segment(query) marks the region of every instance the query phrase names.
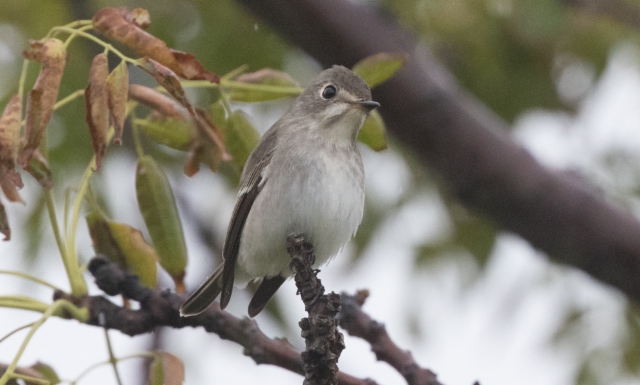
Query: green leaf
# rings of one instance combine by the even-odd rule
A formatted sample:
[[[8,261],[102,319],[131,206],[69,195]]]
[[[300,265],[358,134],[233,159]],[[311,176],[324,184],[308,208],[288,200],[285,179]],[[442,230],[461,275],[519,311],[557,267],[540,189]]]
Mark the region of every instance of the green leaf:
[[[38,362],[30,367],[40,373],[46,380],[50,382],[50,385],[58,385],[61,381],[59,377],[55,371],[52,367],[46,364]]]
[[[380,151],[387,148],[386,126],[381,116],[375,109],[369,115],[365,121],[359,133],[358,138],[360,141],[376,151]]]
[[[166,175],[154,159],[149,156],[143,156],[138,159],[136,178],[136,190],[138,204],[153,243],[159,257],[160,264],[169,274],[173,279],[176,285],[176,291],[180,293],[185,291],[183,280],[187,263],[187,251],[181,222],[170,183]]]
[[[166,117],[156,118],[148,117],[145,119],[136,119],[134,123],[144,130],[144,132],[158,143],[182,151],[187,151],[192,141],[196,134],[196,129],[188,121]]]
[[[249,121],[244,113],[238,110],[232,113],[223,127],[226,140],[226,146],[227,150],[233,157],[233,161],[242,169],[249,156],[260,140],[260,135]]]
[[[157,268],[156,263],[159,258],[154,248],[145,241],[141,232],[134,228],[125,224],[107,220],[105,216],[98,210],[94,210],[85,217],[87,222],[95,251],[106,256],[121,267],[129,270],[139,276],[140,282],[149,287],[154,289],[157,285]]]
[[[354,65],[353,71],[365,80],[366,83],[372,88],[384,82],[390,78],[405,65],[407,58],[407,54],[398,54],[386,53],[382,52],[365,58]]]
[[[278,99],[291,96],[296,96],[302,92],[302,90],[297,82],[288,73],[267,68],[255,72],[242,74],[232,81],[223,81],[224,88],[231,100],[243,102],[258,102]]]
[[[150,366],[149,377],[151,385],[181,385],[184,381],[184,363],[176,356],[167,352],[159,352],[154,355],[154,359]]]

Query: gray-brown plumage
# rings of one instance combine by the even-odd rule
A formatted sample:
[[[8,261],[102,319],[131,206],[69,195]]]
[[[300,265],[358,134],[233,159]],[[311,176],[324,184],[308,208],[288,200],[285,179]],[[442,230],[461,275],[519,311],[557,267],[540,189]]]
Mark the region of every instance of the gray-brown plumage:
[[[249,305],[249,315],[253,317],[260,312],[282,283],[293,274],[289,269],[289,257],[286,251],[286,239],[292,233],[302,233],[315,247],[316,267],[332,258],[352,236],[361,222],[364,202],[364,173],[361,158],[356,146],[357,135],[368,113],[380,104],[371,101],[371,93],[365,82],[350,70],[339,65],[320,73],[296,100],[288,111],[265,134],[246,162],[241,178],[241,186],[223,249],[223,263],[183,305],[180,310],[183,316],[195,315],[203,311],[221,293],[221,307],[225,308],[229,302],[235,281],[243,283],[256,279],[263,279]]]

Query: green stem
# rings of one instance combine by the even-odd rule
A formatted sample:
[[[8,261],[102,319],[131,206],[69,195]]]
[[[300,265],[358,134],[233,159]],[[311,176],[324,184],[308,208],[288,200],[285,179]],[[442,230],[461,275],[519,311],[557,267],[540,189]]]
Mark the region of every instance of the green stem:
[[[118,359],[115,357],[110,339],[107,329],[104,329],[105,336],[107,344],[109,357],[109,361],[113,367],[115,376],[117,381],[118,385],[122,385],[122,381],[117,367]]]
[[[71,219],[72,222],[71,227],[68,232],[68,236],[66,239],[67,256],[70,264],[77,267],[78,265],[78,260],[76,250],[76,236],[82,202],[87,191],[90,179],[94,172],[96,165],[96,157],[94,155],[85,170],[79,186],[76,198],[74,202],[73,211]],[[113,129],[110,129],[107,138],[107,143],[111,140],[114,134]],[[86,284],[82,291],[79,295],[83,295],[86,294]],[[78,295],[74,290],[73,292],[74,296],[78,296]],[[77,270],[82,278],[79,267]]]
[[[32,323],[27,324],[19,327],[10,332],[0,339],[0,343],[1,343],[16,333],[27,328],[31,327],[33,325],[33,321]]]
[[[136,151],[138,158],[140,158],[144,156],[144,150],[141,143],[140,138],[140,136],[138,124],[138,119],[132,114],[132,118],[131,120],[132,124],[132,128],[134,140]]]
[[[57,300],[47,308],[42,317],[32,325],[30,330],[20,347],[13,360],[4,373],[0,378],[0,385],[6,385],[11,378],[15,378],[15,374],[14,372],[20,359],[32,337],[41,325],[52,315],[67,312],[82,322],[86,322],[88,318],[88,309],[79,309],[69,302],[65,300]]]
[[[60,288],[41,279],[23,272],[6,270],[0,270],[0,274],[17,276],[40,284],[48,287],[54,290],[61,290]]]
[[[56,31],[67,32],[71,34],[76,34],[76,35],[87,39],[92,41],[101,46],[108,49],[123,60],[123,61],[135,64],[137,60],[129,58],[116,49],[110,44],[103,41],[99,38],[83,31],[66,27],[54,27],[51,31]]]
[[[50,385],[51,383],[49,380],[38,378],[20,374],[14,373],[11,376],[11,378],[16,379],[21,379],[28,383],[36,383],[46,385]]]
[[[77,20],[75,21],[63,26],[63,27],[73,29],[84,26],[88,25],[92,25],[92,20]],[[56,36],[59,31],[54,28],[52,28],[47,34],[44,39],[51,37]],[[60,27],[55,27],[58,28]]]
[[[64,264],[70,283],[72,282],[72,277],[73,273],[71,271],[73,267],[68,264],[69,259],[66,254],[66,250],[63,239],[61,237],[60,231],[58,223],[53,194],[51,190],[44,190],[47,209],[49,216],[51,226],[53,230],[55,240]],[[72,285],[72,292],[73,290],[73,283]]]
[[[66,50],[68,46],[72,41],[76,37],[77,37],[79,32],[81,32],[86,31],[93,28],[93,26],[91,25],[87,25],[80,28],[74,30],[74,32],[69,35],[69,36],[66,40],[63,45],[63,48]]]
[[[105,361],[94,364],[90,366],[86,369],[74,380],[70,382],[70,385],[74,385],[82,379],[82,378],[95,369],[102,366],[110,364],[110,361]],[[118,358],[118,362],[121,362],[127,360],[138,358],[150,358],[154,357],[154,353],[140,353],[142,354],[137,354]]]
[[[19,80],[19,88],[18,93],[20,100],[23,100],[25,81],[26,83],[26,77],[28,70],[29,63],[30,61],[26,59],[23,62],[23,64]]]
[[[0,307],[27,310],[43,313],[48,309],[48,305],[44,303],[28,297],[18,296],[0,296]]]

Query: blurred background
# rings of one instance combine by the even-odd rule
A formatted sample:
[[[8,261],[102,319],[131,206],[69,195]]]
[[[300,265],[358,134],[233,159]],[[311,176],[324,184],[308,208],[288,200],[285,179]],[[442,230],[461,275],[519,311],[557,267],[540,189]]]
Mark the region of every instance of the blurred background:
[[[556,265],[517,236],[503,231],[457,204],[425,167],[390,136],[388,149],[377,153],[361,145],[366,172],[366,214],[356,237],[319,275],[328,290],[353,292],[364,287],[372,292],[363,310],[387,326],[391,337],[446,384],[580,384],[640,384],[640,313],[621,293],[572,268]],[[618,20],[615,13],[568,5],[592,3],[555,0],[373,0],[360,2],[376,6],[410,30],[467,89],[510,124],[512,136],[545,165],[582,174],[613,203],[640,215],[640,27]],[[0,4],[0,108],[16,93],[22,62],[21,54],[30,40],[44,37],[51,27],[90,17],[100,8],[114,6],[142,7],[150,11],[152,23],[148,31],[165,41],[169,47],[193,53],[206,68],[222,75],[246,63],[251,71],[266,67],[287,71],[304,87],[321,68],[314,60],[276,35],[267,25],[231,0],[158,1],[4,0]],[[145,140],[144,148],[162,163],[172,182],[186,235],[189,258],[186,280],[188,290],[194,290],[216,265],[237,192],[237,170],[227,168],[215,174],[204,168],[190,179],[181,172],[185,154]],[[185,361],[187,384],[242,383],[299,384],[303,378],[279,368],[255,365],[239,346],[198,329],[160,329],[152,334],[132,338],[110,331],[117,357],[158,349],[167,350]],[[69,287],[48,221],[41,188],[27,175],[21,193],[27,205],[5,203],[13,232],[11,242],[0,242],[0,269],[22,270],[65,288]],[[52,366],[64,380],[72,380],[91,365],[109,359],[103,331],[71,321],[50,319],[30,343],[20,363],[28,366],[39,360]],[[76,187],[93,151],[80,98],[56,112],[47,133],[56,199],[61,213],[66,189]],[[130,131],[126,131],[122,148],[110,147],[102,170],[92,178],[91,186],[111,218],[143,230],[145,226],[137,207],[134,184],[136,158]],[[270,337],[285,337],[300,349],[304,344],[296,324],[305,313],[292,282],[288,280],[265,311],[255,319]],[[359,377],[369,377],[382,384],[403,383],[403,378],[384,363],[377,363],[366,342],[346,336],[346,349],[340,358],[340,370]],[[103,49],[86,40],[76,39],[71,45],[59,97],[87,87],[90,60]],[[280,117],[292,100],[250,104],[236,103],[231,107],[246,111],[251,121],[261,133]],[[52,291],[16,278],[0,275],[0,295],[27,295],[50,303]],[[37,314],[0,308],[0,336],[36,319]],[[134,358],[120,363],[124,384],[145,383],[145,361]],[[0,343],[0,363],[10,363],[26,332],[21,332]],[[82,383],[116,384],[112,368],[104,365],[83,378]],[[78,234],[80,259],[83,264],[94,255],[86,225],[81,222]],[[237,289],[228,310],[243,317],[251,294]],[[207,106],[214,98],[209,90],[189,91],[195,105]],[[149,76],[132,71],[132,82],[153,85]],[[618,1],[625,7],[640,13],[640,0]],[[160,286],[173,287],[169,276],[160,276]],[[36,65],[30,67],[28,85],[38,75]]]

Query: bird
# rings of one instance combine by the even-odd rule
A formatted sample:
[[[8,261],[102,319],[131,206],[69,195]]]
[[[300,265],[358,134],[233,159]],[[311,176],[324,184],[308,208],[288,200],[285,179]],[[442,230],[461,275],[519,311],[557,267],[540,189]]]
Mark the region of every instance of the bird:
[[[267,130],[245,163],[240,180],[240,187],[223,248],[223,262],[185,302],[180,309],[181,316],[194,316],[204,311],[221,293],[220,306],[223,310],[229,303],[234,283],[245,284],[251,280],[261,281],[248,306],[248,315],[253,318],[263,309],[285,280],[294,274],[289,267],[290,257],[286,249],[287,238],[293,234],[304,234],[305,240],[313,245],[316,257],[314,268],[332,259],[355,234],[362,220],[364,208],[364,169],[357,143],[358,133],[369,113],[381,105],[372,100],[370,88],[362,78],[346,67],[336,65],[319,73],[296,99],[284,115]]]

